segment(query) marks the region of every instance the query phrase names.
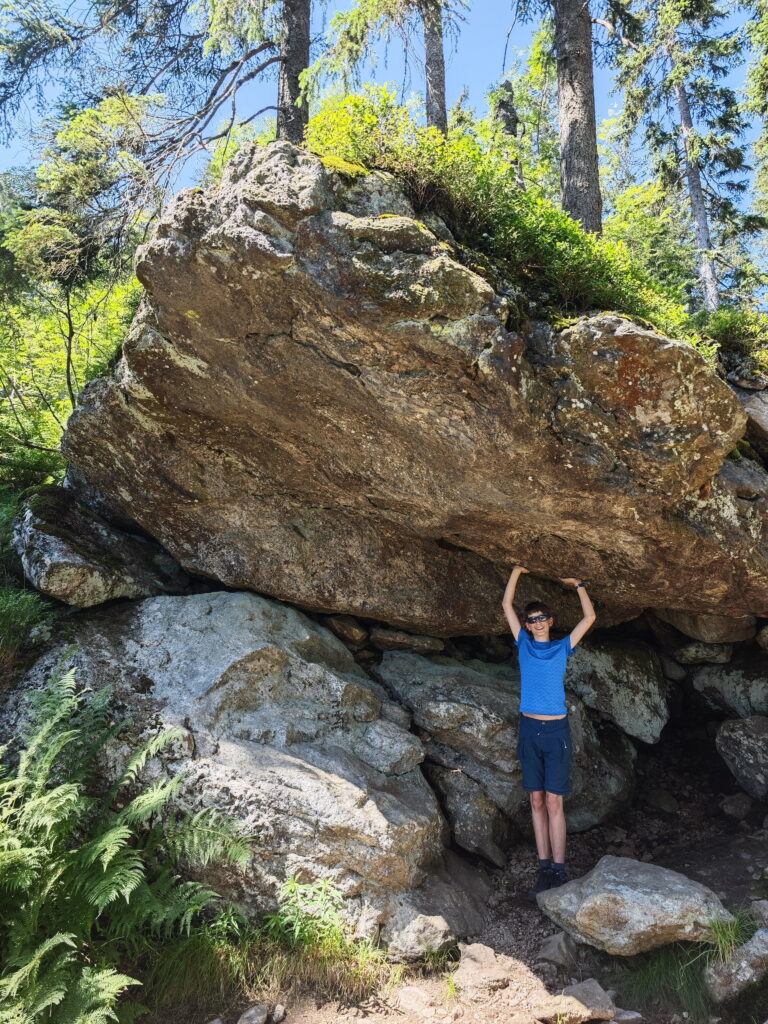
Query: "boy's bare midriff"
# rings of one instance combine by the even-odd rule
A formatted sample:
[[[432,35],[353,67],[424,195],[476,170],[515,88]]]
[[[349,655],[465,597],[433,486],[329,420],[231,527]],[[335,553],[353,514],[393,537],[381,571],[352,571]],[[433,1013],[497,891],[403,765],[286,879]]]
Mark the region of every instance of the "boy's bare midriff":
[[[544,721],[553,720],[557,720],[562,719],[567,717],[567,715],[556,715],[558,716],[531,714],[532,713],[520,712],[525,717],[529,717],[538,720]]]

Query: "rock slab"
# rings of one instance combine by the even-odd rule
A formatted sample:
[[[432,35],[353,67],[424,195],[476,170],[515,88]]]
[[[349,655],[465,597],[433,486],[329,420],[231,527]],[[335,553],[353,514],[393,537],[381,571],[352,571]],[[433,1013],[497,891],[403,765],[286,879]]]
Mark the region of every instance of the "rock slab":
[[[174,558],[156,544],[142,537],[130,535],[109,523],[97,513],[77,500],[71,491],[54,485],[39,487],[23,498],[15,521],[12,543],[21,560],[26,578],[43,594],[83,609],[117,598],[138,598],[165,593],[184,593],[191,583]]]
[[[23,687],[40,687],[72,640],[79,646],[66,660],[93,689],[109,684],[114,689],[117,716],[135,723],[114,745],[103,771],[109,778],[137,745],[166,727],[182,728],[182,738],[152,769],[161,775],[184,773],[181,808],[216,807],[239,820],[256,839],[253,861],[243,877],[213,877],[211,883],[257,913],[274,909],[280,884],[292,875],[330,879],[348,899],[349,914],[366,914],[374,931],[387,926],[390,941],[413,956],[419,934],[450,944],[463,932],[462,912],[479,904],[465,880],[436,889],[447,830],[439,806],[419,767],[424,755],[422,743],[401,725],[402,710],[358,667],[349,651],[334,635],[291,608],[249,593],[216,592],[182,597],[157,597],[67,617],[65,638],[55,642],[25,677]],[[22,707],[23,688],[9,703],[4,726],[13,730],[12,710]]]
[[[754,798],[761,800],[768,796],[768,715],[755,715],[742,719],[730,719],[723,722],[718,731],[715,742],[718,751],[743,789]]]
[[[579,941],[587,943],[614,955],[629,956],[680,940],[690,941],[708,937],[710,921],[716,917],[729,921],[733,919],[712,891],[674,871],[627,858],[604,856],[588,874],[565,885],[539,894],[537,900],[544,913]]]
[[[768,542],[762,512],[715,478],[705,501],[700,495],[746,427],[742,405],[696,350],[612,313],[584,318],[557,332],[541,324],[510,331],[507,305],[486,280],[461,263],[451,243],[420,221],[400,186],[384,174],[347,177],[286,142],[241,149],[215,190],[184,189],[169,206],[150,241],[137,252],[137,273],[147,291],[113,375],[89,384],[67,426],[63,449],[80,474],[175,555],[187,570],[323,612],[359,615],[432,637],[505,631],[500,599],[508,564],[521,560],[547,581],[578,572],[593,581],[592,594],[602,599],[601,624],[633,616],[647,606],[716,614],[726,603],[734,615],[768,613]],[[579,616],[578,600],[569,594],[563,626]]]

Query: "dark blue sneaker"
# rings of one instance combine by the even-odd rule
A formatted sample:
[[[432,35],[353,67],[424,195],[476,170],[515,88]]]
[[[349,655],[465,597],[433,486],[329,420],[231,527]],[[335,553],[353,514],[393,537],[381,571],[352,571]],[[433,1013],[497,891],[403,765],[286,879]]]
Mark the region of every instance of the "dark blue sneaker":
[[[528,893],[528,897],[532,902],[536,902],[537,896],[540,892],[546,891],[552,887],[553,872],[551,868],[539,868],[538,874],[535,885]]]

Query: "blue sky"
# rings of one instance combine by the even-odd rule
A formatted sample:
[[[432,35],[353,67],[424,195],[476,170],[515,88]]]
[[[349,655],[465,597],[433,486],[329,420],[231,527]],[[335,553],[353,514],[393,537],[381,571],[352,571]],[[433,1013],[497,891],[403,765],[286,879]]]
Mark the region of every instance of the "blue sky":
[[[485,94],[510,66],[517,56],[528,47],[536,24],[515,22],[513,0],[475,0],[459,25],[458,39],[449,39],[447,57],[447,95],[449,107],[457,100],[464,87],[468,88],[470,104],[481,114],[486,108]],[[401,43],[394,37],[387,49],[380,47],[376,66],[364,68],[363,79],[379,83],[391,82],[406,96],[423,88],[421,68],[416,60],[411,61],[409,80],[404,81],[404,64]],[[612,75],[609,69],[595,66],[595,90],[598,121],[616,112],[621,106],[621,96],[612,95]],[[34,158],[26,142],[27,128],[34,118],[34,111],[29,111],[20,126],[19,136],[10,145],[0,149],[0,168],[27,163]],[[275,102],[276,82],[273,78],[250,87],[247,98],[251,111]],[[328,0],[327,4],[316,3],[315,34],[319,36],[332,14],[349,6],[348,0]],[[744,83],[744,67],[736,69],[729,83],[738,88]],[[414,39],[414,53],[418,55],[419,41]],[[48,91],[51,99],[55,96],[55,87]]]

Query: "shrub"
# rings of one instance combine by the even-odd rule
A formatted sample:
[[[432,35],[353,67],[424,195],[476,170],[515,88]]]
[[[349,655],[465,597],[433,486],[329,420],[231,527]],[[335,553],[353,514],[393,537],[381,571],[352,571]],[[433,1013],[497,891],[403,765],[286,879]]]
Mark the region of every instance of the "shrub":
[[[563,211],[532,191],[521,191],[517,185],[514,168],[507,154],[494,145],[492,136],[463,125],[445,136],[435,129],[417,124],[411,111],[397,104],[394,95],[384,87],[369,87],[361,94],[332,99],[311,119],[307,132],[307,146],[322,158],[390,171],[403,183],[418,213],[433,211],[442,216],[460,244],[478,257],[472,262],[489,276],[505,280],[536,309],[563,312],[593,309],[617,309],[653,322],[661,329],[679,336],[690,332],[687,315],[675,292],[663,289],[632,257],[625,243],[588,234]]]
[[[0,1020],[6,1024],[98,1024],[112,1020],[131,1021],[142,1008],[118,1001],[138,981],[121,970],[124,964],[194,931],[201,919],[223,905],[216,894],[202,883],[181,880],[179,867],[201,867],[218,860],[244,867],[249,857],[248,845],[227,821],[210,809],[184,818],[169,813],[169,805],[182,779],[163,779],[141,789],[136,783],[146,762],[177,736],[173,731],[161,734],[134,753],[109,791],[95,795],[96,761],[105,744],[120,730],[110,723],[108,691],[99,691],[88,700],[77,688],[73,669],[63,676],[55,675],[44,690],[30,699],[32,714],[15,770],[10,769],[7,751],[3,751],[0,798]]]

